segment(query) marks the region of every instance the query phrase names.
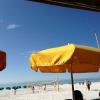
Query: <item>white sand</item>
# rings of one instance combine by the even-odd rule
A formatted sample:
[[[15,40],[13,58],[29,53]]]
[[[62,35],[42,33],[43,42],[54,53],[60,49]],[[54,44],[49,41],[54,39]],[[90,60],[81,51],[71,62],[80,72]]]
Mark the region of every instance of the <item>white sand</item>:
[[[48,84],[47,88],[45,92],[43,89],[38,90],[40,89],[37,87],[35,87],[35,93],[33,93],[31,88],[22,89],[18,89],[16,95],[14,95],[14,90],[6,90],[6,89],[2,91],[0,91],[0,100],[64,100],[69,98],[73,98],[72,97],[71,85],[69,84],[66,84],[58,86],[60,87],[59,93],[56,88],[55,90],[54,87],[49,85]],[[100,90],[100,82],[94,82],[96,83],[92,83],[91,88],[91,89],[92,90],[88,91],[85,84],[83,85],[76,84],[74,85],[75,89],[76,90],[80,90],[82,93],[85,100],[90,100],[94,98],[98,98],[99,97],[98,94]]]

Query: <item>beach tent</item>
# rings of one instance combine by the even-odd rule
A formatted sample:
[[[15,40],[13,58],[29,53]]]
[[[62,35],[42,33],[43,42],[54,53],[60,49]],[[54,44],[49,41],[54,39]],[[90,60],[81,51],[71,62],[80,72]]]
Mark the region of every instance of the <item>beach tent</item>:
[[[33,52],[30,56],[30,64],[32,69],[36,71],[38,71],[38,70],[44,73],[62,73],[67,72],[67,71],[71,73],[72,90],[73,91],[74,91],[73,78],[73,73],[80,73],[93,72],[97,72],[99,71],[100,63],[100,49],[98,48],[91,47],[87,46],[72,44],[68,44],[70,45],[59,46],[61,47],[52,48],[44,50],[34,53]],[[72,92],[73,94],[73,100],[75,100],[74,97],[74,92]]]
[[[1,72],[4,68],[5,70],[6,64],[6,53],[4,51],[0,51],[0,70]]]

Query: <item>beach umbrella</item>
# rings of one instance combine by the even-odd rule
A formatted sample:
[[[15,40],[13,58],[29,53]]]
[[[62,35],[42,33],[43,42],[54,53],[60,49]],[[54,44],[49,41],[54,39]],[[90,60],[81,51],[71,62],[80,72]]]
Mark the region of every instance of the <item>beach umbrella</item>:
[[[26,84],[25,86],[24,84],[23,88],[27,88]]]
[[[16,95],[16,92],[18,88],[17,86],[13,86],[12,89],[14,89],[14,95]]]
[[[5,70],[6,64],[6,53],[4,51],[0,51],[0,70],[1,72],[4,68]]]
[[[73,73],[80,73],[93,72],[97,72],[99,71],[100,63],[100,49],[98,48],[91,47],[87,46],[72,44],[68,44],[70,45],[59,46],[61,47],[52,48],[44,50],[34,53],[33,52],[30,56],[30,64],[32,69],[36,71],[38,71],[38,70],[44,73],[59,73],[70,72],[71,74],[72,90],[73,95],[73,99],[75,100],[74,97],[74,90],[73,77]]]
[[[11,87],[6,87],[7,90],[11,90]]]
[[[0,87],[0,90],[4,90],[4,87]]]

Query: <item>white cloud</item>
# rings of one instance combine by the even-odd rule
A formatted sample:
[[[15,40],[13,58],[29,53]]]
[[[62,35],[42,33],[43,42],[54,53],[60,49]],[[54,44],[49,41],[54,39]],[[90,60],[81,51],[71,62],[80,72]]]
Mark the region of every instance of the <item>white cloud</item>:
[[[8,30],[12,29],[16,29],[16,28],[20,27],[20,25],[14,24],[9,24],[7,27]]]

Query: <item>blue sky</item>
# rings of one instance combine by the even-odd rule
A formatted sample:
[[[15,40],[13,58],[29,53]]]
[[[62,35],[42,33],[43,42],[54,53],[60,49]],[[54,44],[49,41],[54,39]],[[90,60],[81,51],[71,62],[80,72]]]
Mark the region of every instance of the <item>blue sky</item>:
[[[60,7],[51,5],[36,3],[23,0],[0,0],[0,50],[2,50],[6,51],[7,55],[7,64],[6,69],[1,72],[0,73],[0,83],[13,82],[33,81],[38,80],[44,80],[55,79],[57,75],[58,74],[46,74],[39,72],[34,72],[34,71],[30,69],[29,61],[29,57],[32,52],[35,52],[44,49],[58,46],[63,45],[70,43],[80,44],[83,45],[87,45],[97,47],[95,37],[93,33],[96,32],[98,36],[99,39],[100,35],[100,13],[96,12],[89,11],[76,9]],[[74,77],[76,78],[80,78],[95,77],[97,78],[100,77],[100,71],[99,73],[79,74],[75,74]],[[59,74],[59,78],[61,79],[70,78],[70,74],[68,73],[64,73],[66,74]]]

